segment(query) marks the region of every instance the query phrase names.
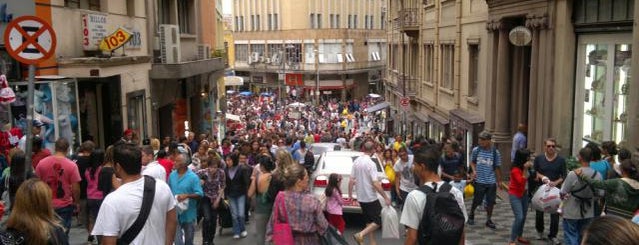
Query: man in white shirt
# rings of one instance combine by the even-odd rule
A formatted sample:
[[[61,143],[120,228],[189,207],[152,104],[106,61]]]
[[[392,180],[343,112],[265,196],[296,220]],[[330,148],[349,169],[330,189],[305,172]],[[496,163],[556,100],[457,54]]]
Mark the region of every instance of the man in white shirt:
[[[372,161],[371,157],[374,153],[375,149],[375,144],[371,141],[367,141],[364,145],[364,155],[360,156],[354,161],[350,177],[348,192],[349,199],[353,200],[352,197],[352,189],[357,181],[356,189],[357,201],[361,208],[367,223],[366,227],[361,231],[353,235],[356,242],[360,245],[364,243],[364,238],[368,233],[371,244],[376,244],[373,232],[381,226],[381,205],[376,194],[377,191],[384,199],[387,206],[390,206],[391,202],[389,198],[384,191],[378,178],[377,165]]]
[[[407,235],[404,245],[413,245],[418,243],[418,231],[426,203],[427,198],[425,193],[420,190],[412,190],[405,199],[403,211],[399,222],[407,227]],[[424,185],[426,185],[437,188],[438,191],[445,182],[441,180],[437,172],[439,163],[438,161],[440,154],[435,148],[430,148],[415,154],[413,170],[416,176],[418,176]],[[464,216],[464,221],[467,220],[467,214],[464,203],[462,192],[456,188],[451,188],[450,193],[452,193],[460,208]],[[463,233],[460,239],[460,244],[464,243],[464,237]]]
[[[399,158],[395,164],[393,168],[396,174],[395,181],[395,191],[400,200],[400,204],[403,208],[403,204],[407,196],[411,191],[416,189],[415,178],[412,170],[414,155],[408,155],[406,147],[400,147],[398,154]]]
[[[141,159],[142,169],[142,175],[153,177],[157,180],[161,180],[166,182],[166,175],[167,177],[166,171],[163,166],[162,166],[156,161],[154,161],[154,155],[153,148],[148,145],[144,145],[141,150],[141,154],[142,160]]]
[[[141,150],[133,144],[122,144],[114,147],[114,168],[117,176],[121,178],[122,184],[118,189],[106,196],[102,204],[91,235],[102,236],[100,244],[114,245],[117,241],[133,224],[140,212],[142,203],[145,180],[141,174]],[[162,181],[156,181],[155,193],[150,213],[142,229],[131,244],[136,245],[154,244],[161,245],[173,245],[177,224],[176,201],[168,185]]]

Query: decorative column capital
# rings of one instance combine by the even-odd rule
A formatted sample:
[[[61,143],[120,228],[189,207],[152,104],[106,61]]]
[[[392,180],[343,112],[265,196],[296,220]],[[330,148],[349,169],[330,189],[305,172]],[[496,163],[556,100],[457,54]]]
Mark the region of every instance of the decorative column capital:
[[[486,26],[486,30],[487,28],[488,32],[501,31],[507,31],[511,26],[508,22],[502,19],[494,19],[492,20],[488,20]]]
[[[549,27],[548,18],[547,13],[542,13],[544,14],[528,14],[526,17],[525,25],[527,28],[534,29],[545,29]]]

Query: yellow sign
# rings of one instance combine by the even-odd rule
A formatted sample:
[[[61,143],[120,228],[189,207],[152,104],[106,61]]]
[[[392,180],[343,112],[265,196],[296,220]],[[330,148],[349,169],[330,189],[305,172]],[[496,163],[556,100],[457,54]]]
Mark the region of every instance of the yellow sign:
[[[125,29],[121,27],[120,26],[115,32],[110,35],[105,37],[100,43],[100,50],[107,51],[111,51],[120,47],[127,43],[131,38],[131,33]]]

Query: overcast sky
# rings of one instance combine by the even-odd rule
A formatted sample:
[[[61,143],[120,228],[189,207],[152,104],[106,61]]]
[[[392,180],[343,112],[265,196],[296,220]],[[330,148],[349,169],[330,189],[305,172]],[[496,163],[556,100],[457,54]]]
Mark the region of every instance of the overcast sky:
[[[232,0],[223,0],[223,13],[226,14],[232,14]]]

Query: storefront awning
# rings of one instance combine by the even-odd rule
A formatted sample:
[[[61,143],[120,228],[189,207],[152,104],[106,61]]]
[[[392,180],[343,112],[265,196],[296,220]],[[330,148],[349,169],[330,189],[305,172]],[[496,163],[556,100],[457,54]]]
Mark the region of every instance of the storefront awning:
[[[390,106],[391,105],[387,102],[382,102],[370,107],[365,109],[367,113],[368,112],[373,112],[381,110],[386,108]]]
[[[428,119],[428,115],[425,114],[421,112],[415,112],[415,114],[414,114],[417,119],[422,122],[425,123],[429,121]]]

